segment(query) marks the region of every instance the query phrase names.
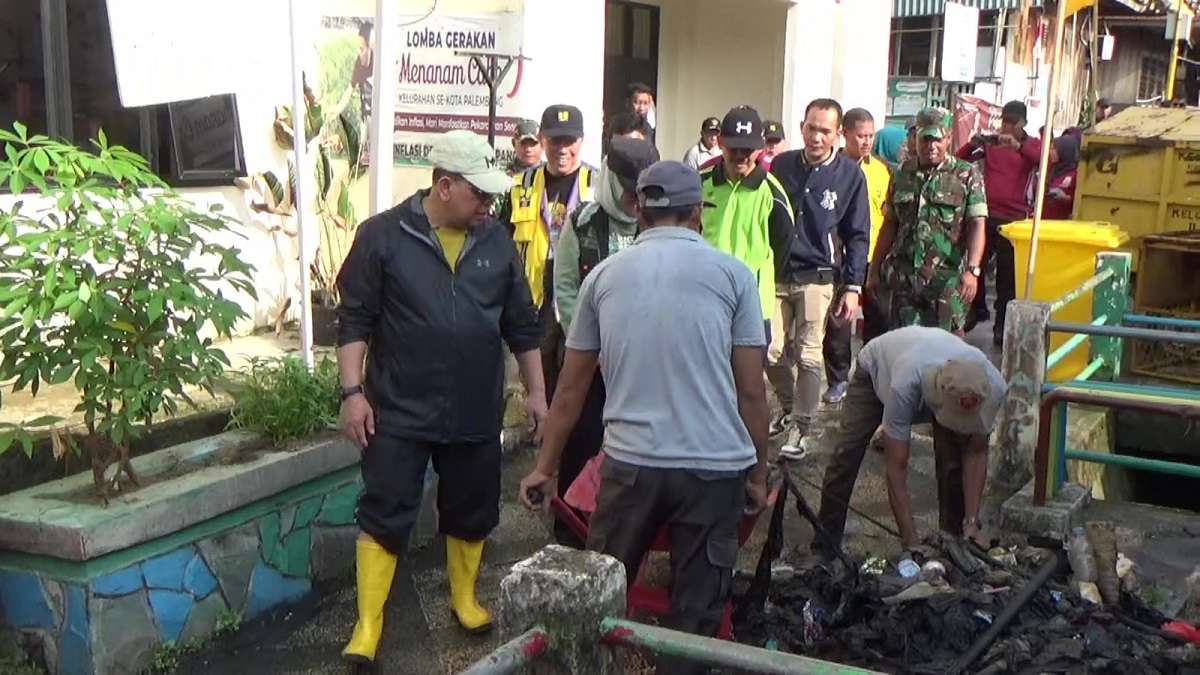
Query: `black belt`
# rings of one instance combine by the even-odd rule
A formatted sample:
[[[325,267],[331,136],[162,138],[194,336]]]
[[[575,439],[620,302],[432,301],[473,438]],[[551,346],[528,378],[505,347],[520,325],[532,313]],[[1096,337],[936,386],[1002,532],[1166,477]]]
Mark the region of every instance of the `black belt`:
[[[823,268],[817,268],[797,269],[789,271],[785,276],[785,280],[789,283],[801,285],[831,285],[835,283],[836,275],[836,270],[832,268]]]

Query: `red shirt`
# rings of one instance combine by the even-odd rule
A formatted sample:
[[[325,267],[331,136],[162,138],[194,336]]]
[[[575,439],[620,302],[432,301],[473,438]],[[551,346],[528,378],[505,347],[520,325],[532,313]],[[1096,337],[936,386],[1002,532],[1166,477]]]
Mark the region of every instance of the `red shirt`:
[[[1044,199],[1042,211],[1042,219],[1053,220],[1069,220],[1072,214],[1077,178],[1077,169],[1073,169],[1056,176],[1052,176],[1047,183],[1046,188],[1047,193]],[[1056,199],[1049,194],[1050,190],[1057,188],[1071,199]]]
[[[957,158],[969,161],[976,161],[983,157],[983,172],[989,217],[1005,220],[1019,220],[1029,217],[1032,208],[1025,198],[1031,172],[1035,170],[1040,160],[1041,140],[1026,134],[1019,150],[992,144],[976,146],[969,143],[960,148],[956,154]]]

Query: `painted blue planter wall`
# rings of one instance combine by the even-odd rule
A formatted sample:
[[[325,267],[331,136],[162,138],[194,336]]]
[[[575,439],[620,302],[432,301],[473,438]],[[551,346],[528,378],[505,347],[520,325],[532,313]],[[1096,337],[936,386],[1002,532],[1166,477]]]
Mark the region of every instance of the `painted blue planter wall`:
[[[140,672],[152,663],[155,653],[164,643],[199,640],[210,635],[223,615],[252,619],[276,607],[303,598],[315,582],[347,574],[352,569],[357,531],[353,516],[361,481],[357,467],[351,467],[165,537],[79,564],[45,556],[0,553],[0,615],[7,626],[32,634],[41,642],[50,672],[56,675],[111,675]]]

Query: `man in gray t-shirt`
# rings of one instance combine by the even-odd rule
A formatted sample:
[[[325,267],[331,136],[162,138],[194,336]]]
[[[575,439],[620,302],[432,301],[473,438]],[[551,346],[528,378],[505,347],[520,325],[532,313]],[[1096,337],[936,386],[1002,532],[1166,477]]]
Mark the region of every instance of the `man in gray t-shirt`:
[[[638,178],[639,220],[644,229],[633,245],[598,264],[583,283],[566,344],[566,355],[535,470],[522,481],[520,498],[532,508],[529,491],[541,492],[557,471],[564,443],[578,417],[598,360],[607,390],[604,418],[607,433],[597,507],[589,522],[588,548],[614,556],[625,565],[628,579],[633,579],[655,535],[662,527],[670,527],[674,576],[668,624],[676,630],[709,636],[716,634],[727,601],[738,546],[736,533],[745,508],[755,512],[765,507],[769,413],[761,367],[765,339],[757,281],[744,263],[712,247],[699,234],[702,203],[700,174],[678,161],[654,163]],[[701,673],[708,669],[673,660],[660,662],[658,673]]]
[[[842,404],[839,434],[836,448],[825,473],[819,520],[833,540],[813,539],[812,552],[831,559],[842,540],[849,501],[867,447],[875,431],[882,425],[889,500],[905,547],[920,541],[912,518],[906,482],[911,426],[932,420],[941,529],[985,544],[978,516],[986,476],[988,439],[1008,389],[1003,377],[984,353],[950,332],[930,327],[905,327],[872,339],[859,353],[858,364]]]

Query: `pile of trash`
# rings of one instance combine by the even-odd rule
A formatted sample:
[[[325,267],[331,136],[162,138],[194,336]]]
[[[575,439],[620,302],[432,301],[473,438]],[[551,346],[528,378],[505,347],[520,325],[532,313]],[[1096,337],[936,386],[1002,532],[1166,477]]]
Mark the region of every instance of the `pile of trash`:
[[[746,614],[736,629],[739,641],[878,671],[919,674],[1004,673],[1118,673],[1122,675],[1199,672],[1200,647],[1132,592],[1105,583],[1106,598],[1085,599],[1079,592],[1080,584],[1067,583],[1071,570],[1064,550],[1027,546],[982,550],[954,537],[939,534],[897,560],[850,558],[805,570],[776,569],[763,608]]]

